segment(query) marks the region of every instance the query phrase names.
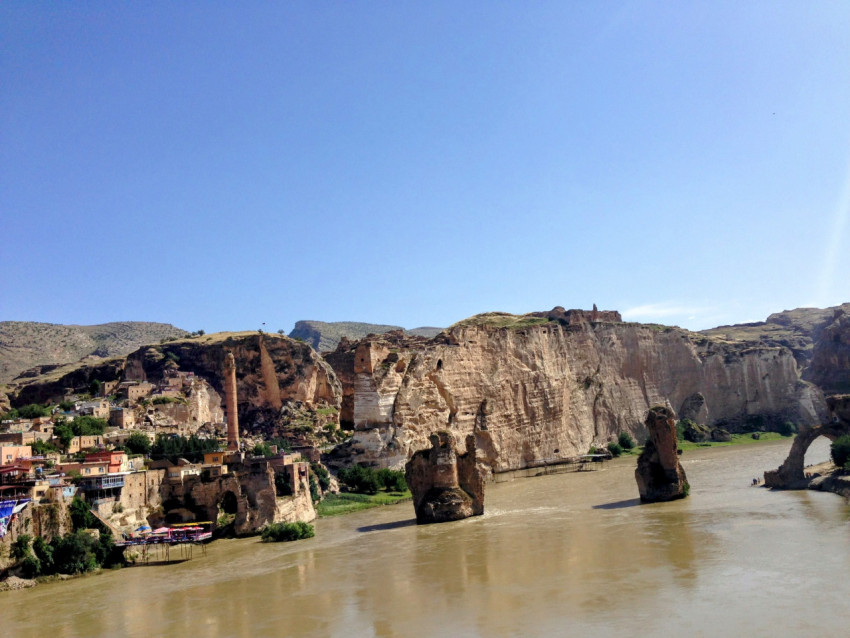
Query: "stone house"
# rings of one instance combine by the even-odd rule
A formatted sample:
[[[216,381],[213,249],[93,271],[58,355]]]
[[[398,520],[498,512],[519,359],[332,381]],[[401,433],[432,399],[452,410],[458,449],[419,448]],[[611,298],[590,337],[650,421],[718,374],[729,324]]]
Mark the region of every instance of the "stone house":
[[[104,446],[104,439],[102,435],[90,435],[86,436],[79,436],[72,438],[65,453],[74,454],[86,449],[99,448]]]
[[[129,471],[128,457],[126,453],[122,451],[100,451],[85,455],[85,463],[104,462],[108,462],[108,472],[111,473]]]
[[[122,429],[129,429],[134,427],[136,423],[135,416],[135,412],[131,409],[118,407],[114,407],[110,409],[109,418],[109,423],[114,427]]]
[[[90,415],[96,418],[109,419],[110,409],[109,401],[106,398],[93,401],[82,402],[77,412],[81,415]]]
[[[126,393],[128,400],[132,403],[148,396],[154,390],[154,386],[147,382],[127,382],[121,384],[121,391]]]
[[[0,444],[0,464],[7,465],[11,464],[20,459],[29,459],[32,455],[32,450],[30,445],[4,445]]]

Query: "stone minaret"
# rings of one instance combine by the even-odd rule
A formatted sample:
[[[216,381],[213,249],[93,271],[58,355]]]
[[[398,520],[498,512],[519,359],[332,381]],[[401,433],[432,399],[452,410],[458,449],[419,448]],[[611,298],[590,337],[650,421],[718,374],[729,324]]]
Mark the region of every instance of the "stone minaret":
[[[235,451],[239,451],[239,436],[238,425],[237,402],[236,369],[234,356],[232,352],[228,352],[225,358],[224,365],[224,385],[226,406],[227,424],[227,444],[228,450]]]

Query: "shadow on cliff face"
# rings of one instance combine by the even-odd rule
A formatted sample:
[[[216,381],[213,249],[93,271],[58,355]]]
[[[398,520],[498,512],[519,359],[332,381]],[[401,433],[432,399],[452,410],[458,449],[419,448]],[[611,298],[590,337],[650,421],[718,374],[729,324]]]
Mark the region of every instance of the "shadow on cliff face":
[[[593,509],[611,510],[616,509],[621,509],[640,505],[641,503],[640,498],[634,498],[620,501],[597,505],[593,505]]]
[[[415,526],[417,522],[415,518],[406,520],[398,521],[381,524],[370,525],[357,528],[357,532],[367,532],[387,530],[411,526]]]

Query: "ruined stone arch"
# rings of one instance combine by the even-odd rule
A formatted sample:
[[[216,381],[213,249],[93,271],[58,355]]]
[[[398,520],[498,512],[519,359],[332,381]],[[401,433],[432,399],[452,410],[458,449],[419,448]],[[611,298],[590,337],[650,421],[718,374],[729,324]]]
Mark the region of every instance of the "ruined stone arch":
[[[835,421],[820,426],[816,426],[799,432],[792,445],[788,456],[783,464],[776,470],[765,472],[765,483],[766,487],[783,488],[792,488],[802,486],[806,481],[804,472],[805,456],[810,445],[822,435],[832,441],[841,436],[850,434],[850,425],[839,421]]]

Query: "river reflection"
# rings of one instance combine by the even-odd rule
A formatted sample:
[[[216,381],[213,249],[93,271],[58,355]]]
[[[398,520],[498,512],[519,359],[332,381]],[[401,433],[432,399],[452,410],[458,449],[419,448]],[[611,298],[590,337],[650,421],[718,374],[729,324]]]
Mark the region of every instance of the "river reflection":
[[[850,551],[847,503],[837,495],[808,492],[772,492],[751,486],[752,478],[780,464],[790,445],[789,441],[689,452],[682,458],[692,489],[690,498],[665,504],[638,504],[633,457],[608,463],[603,471],[541,477],[488,486],[485,516],[443,525],[415,526],[410,503],[318,521],[315,538],[295,543],[264,545],[253,539],[218,541],[204,555],[179,565],[134,568],[0,595],[3,635],[102,636],[182,635],[227,636],[490,636],[655,635],[671,632],[694,636],[783,636],[822,633],[842,634],[849,618],[845,609]]]

